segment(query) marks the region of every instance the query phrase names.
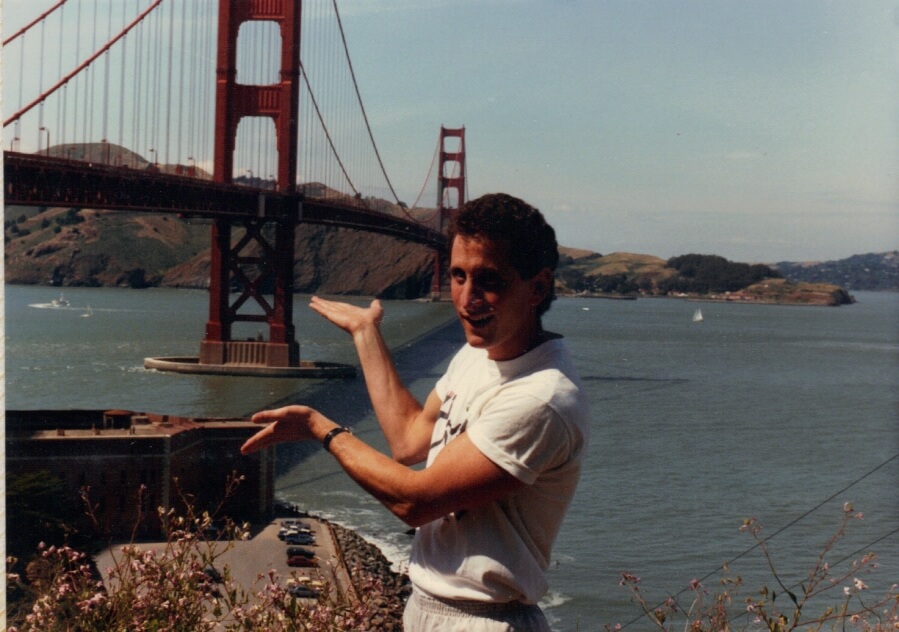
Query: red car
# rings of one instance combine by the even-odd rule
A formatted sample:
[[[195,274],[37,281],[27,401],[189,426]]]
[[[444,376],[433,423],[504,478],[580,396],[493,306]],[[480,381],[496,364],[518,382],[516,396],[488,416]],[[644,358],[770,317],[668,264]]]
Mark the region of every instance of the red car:
[[[313,558],[312,559],[302,556],[293,556],[288,558],[287,565],[295,567],[317,567],[318,563],[317,559]]]

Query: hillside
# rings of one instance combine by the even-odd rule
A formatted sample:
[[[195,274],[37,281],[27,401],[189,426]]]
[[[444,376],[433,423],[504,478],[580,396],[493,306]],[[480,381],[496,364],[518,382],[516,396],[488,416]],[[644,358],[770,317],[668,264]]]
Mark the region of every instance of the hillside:
[[[852,296],[835,284],[795,282],[782,278],[778,271],[764,265],[731,262],[719,256],[690,254],[665,260],[653,256],[627,253],[613,253],[605,256],[587,251],[561,248],[560,268],[557,274],[559,293],[600,298],[615,298],[645,296],[666,296],[764,304],[785,303],[794,304],[839,305],[853,302]]]
[[[208,288],[210,230],[209,221],[180,219],[175,216],[57,208],[7,207],[4,232],[6,283],[75,286],[154,287]],[[614,298],[644,296],[671,296],[740,301],[839,304],[851,302],[851,296],[837,284],[797,280],[791,273],[785,281],[778,270],[766,266],[735,263],[714,255],[687,255],[666,260],[649,255],[626,253],[599,254],[591,251],[562,248],[557,280],[558,294]],[[300,225],[296,231],[294,276],[296,292],[307,293],[372,295],[387,298],[417,298],[429,295],[433,266],[433,252],[425,247],[374,234],[330,227]],[[241,237],[241,230],[235,229],[234,239]],[[895,272],[895,252],[891,260]]]
[[[779,262],[773,266],[787,278],[797,282],[828,283],[844,286],[847,290],[899,290],[899,251],[855,255],[845,259],[820,262]]]
[[[209,283],[210,224],[205,221],[185,221],[174,216],[56,208],[36,209],[10,207],[6,209],[5,234],[5,279],[7,283],[77,286],[146,287],[152,286],[206,288]],[[295,288],[298,292],[373,295],[389,298],[414,298],[429,292],[433,266],[433,254],[428,248],[375,234],[330,227],[300,225],[296,234]],[[234,229],[235,240],[241,236],[241,230]]]

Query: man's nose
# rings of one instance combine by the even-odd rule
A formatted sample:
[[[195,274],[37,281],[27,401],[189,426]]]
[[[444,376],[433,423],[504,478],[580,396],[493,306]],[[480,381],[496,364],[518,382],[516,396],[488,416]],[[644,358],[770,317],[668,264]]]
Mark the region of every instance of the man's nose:
[[[467,282],[463,288],[463,304],[470,309],[482,309],[486,307],[486,303],[483,291],[470,282]]]

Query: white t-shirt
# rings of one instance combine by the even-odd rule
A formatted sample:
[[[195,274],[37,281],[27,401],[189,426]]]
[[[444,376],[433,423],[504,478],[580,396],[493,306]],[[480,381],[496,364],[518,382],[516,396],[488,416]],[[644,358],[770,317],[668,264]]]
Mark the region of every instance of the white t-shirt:
[[[577,484],[589,434],[589,410],[587,398],[574,371],[568,351],[561,339],[552,339],[514,360],[496,362],[487,358],[487,352],[465,345],[452,360],[445,375],[437,383],[436,392],[443,404],[433,432],[428,466],[447,443],[464,431],[483,455],[526,484],[508,497],[475,510],[458,512],[419,527],[413,545],[409,573],[412,584],[426,593],[439,598],[495,602],[521,601],[535,605],[547,590],[545,575],[554,541]]]

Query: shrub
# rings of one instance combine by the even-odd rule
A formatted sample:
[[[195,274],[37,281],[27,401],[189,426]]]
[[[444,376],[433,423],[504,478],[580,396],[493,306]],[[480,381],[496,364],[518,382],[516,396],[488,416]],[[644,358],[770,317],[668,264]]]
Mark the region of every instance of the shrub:
[[[861,630],[867,632],[882,632],[899,630],[899,587],[894,583],[883,597],[866,598],[868,587],[860,576],[877,568],[875,555],[869,552],[842,571],[832,568],[825,558],[843,536],[850,521],[863,519],[863,514],[855,513],[850,503],[845,503],[841,521],[835,533],[828,539],[804,581],[789,587],[785,586],[775,565],[766,540],[761,537],[762,525],[755,519],[747,519],[740,529],[751,536],[764,558],[773,577],[774,587],[765,586],[750,596],[740,598],[741,578],[731,577],[725,564],[720,592],[711,594],[699,580],[693,579],[688,588],[653,607],[642,589],[640,578],[624,572],[619,585],[627,588],[647,619],[655,629],[664,631],[683,630],[691,632],[735,632],[739,630],[766,630],[770,632],[786,632],[794,630]],[[606,632],[621,630],[630,624],[605,625]],[[685,606],[679,599],[684,593],[690,596]],[[829,598],[831,603],[820,603]],[[737,606],[742,601],[745,607]]]
[[[192,632],[207,630],[325,631],[370,629],[367,622],[377,614],[384,588],[380,581],[370,578],[358,592],[359,597],[332,598],[329,586],[322,590],[319,599],[310,605],[292,596],[274,571],[259,574],[253,592],[235,583],[228,566],[219,564],[222,555],[248,536],[249,525],[237,525],[227,520],[224,535],[209,540],[204,534],[211,533],[216,518],[207,512],[197,515],[189,503],[184,515],[158,508],[157,512],[167,535],[163,550],[143,550],[132,542],[118,548],[112,567],[107,570],[108,582],[103,584],[87,555],[68,546],[40,545],[38,556],[27,565],[24,578],[10,572],[8,586],[31,595],[30,609],[11,618],[8,632],[52,632],[74,630],[85,632],[164,630]],[[230,492],[240,480],[234,476],[228,483]],[[221,569],[217,577],[209,568]],[[8,568],[16,563],[10,558]]]

